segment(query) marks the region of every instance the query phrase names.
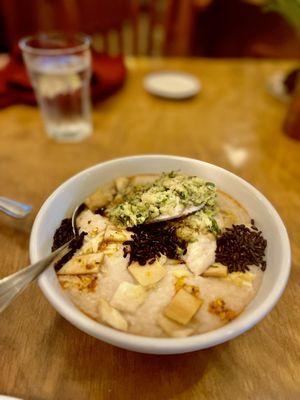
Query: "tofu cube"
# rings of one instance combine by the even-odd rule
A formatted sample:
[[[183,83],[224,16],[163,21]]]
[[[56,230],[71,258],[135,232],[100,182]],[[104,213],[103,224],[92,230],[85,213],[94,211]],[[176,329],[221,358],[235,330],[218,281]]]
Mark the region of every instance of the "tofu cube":
[[[141,286],[147,286],[152,285],[160,281],[166,274],[166,269],[157,261],[156,261],[152,264],[147,264],[144,266],[142,266],[135,262],[131,264],[128,268],[129,271]]]
[[[164,313],[165,316],[183,325],[186,325],[196,313],[202,304],[203,301],[199,298],[189,293],[185,289],[181,288],[175,295],[167,307],[165,308]]]

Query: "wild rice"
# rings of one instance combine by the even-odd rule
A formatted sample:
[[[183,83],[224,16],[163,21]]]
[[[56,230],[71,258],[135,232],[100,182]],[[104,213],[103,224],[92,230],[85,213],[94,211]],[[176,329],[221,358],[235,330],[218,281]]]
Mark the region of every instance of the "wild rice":
[[[86,233],[83,232],[75,237],[73,231],[71,218],[67,218],[62,220],[61,224],[54,234],[52,249],[54,251],[70,240],[74,237],[74,238],[71,242],[68,247],[70,250],[59,260],[55,263],[54,268],[58,271],[66,263],[72,258],[74,254],[82,245],[84,237]]]
[[[63,219],[59,227],[55,232],[53,239],[52,251],[54,251],[70,240],[71,240],[74,235],[73,231],[71,218],[67,218]]]
[[[222,263],[228,267],[229,272],[239,271],[244,272],[248,271],[250,265],[255,265],[261,268],[262,272],[266,269],[265,252],[267,241],[263,238],[261,230],[259,232],[252,219],[252,225],[250,228],[243,225],[233,225],[232,228],[227,228],[225,232],[217,239],[216,261]]]
[[[141,266],[147,263],[154,263],[159,256],[164,255],[171,259],[180,259],[182,254],[186,254],[187,242],[178,238],[176,234],[176,228],[164,222],[145,225],[139,225],[127,229],[131,232],[133,232],[132,239],[124,242],[125,247],[124,250],[124,258],[130,253],[130,263],[134,261],[138,262]]]

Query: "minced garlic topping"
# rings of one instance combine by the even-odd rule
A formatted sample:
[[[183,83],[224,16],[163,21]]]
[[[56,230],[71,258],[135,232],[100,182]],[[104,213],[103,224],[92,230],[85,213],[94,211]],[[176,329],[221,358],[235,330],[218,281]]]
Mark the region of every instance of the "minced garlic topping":
[[[127,227],[131,227],[146,222],[162,215],[166,215],[171,217],[180,214],[185,208],[193,206],[203,206],[202,217],[206,216],[206,210],[210,210],[216,206],[216,189],[214,184],[195,176],[188,176],[182,173],[171,172],[167,174],[163,173],[153,183],[135,186],[129,185],[124,191],[118,199],[118,203],[112,203],[107,210],[107,215],[116,223]]]

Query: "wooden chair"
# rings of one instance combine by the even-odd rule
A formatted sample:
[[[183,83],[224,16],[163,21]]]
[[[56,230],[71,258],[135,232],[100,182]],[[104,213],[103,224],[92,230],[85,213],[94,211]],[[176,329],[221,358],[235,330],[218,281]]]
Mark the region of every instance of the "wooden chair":
[[[168,0],[166,28],[165,55],[192,56],[190,55],[213,57],[233,57],[300,58],[300,45],[299,38],[285,20],[277,14],[264,12],[261,7],[265,4],[267,0]]]
[[[196,33],[197,15],[207,9],[214,0],[168,0],[166,11],[165,31],[166,36],[165,40],[164,53],[170,56],[189,56],[193,54],[194,39]]]
[[[0,14],[2,18],[2,41],[5,41],[7,48],[11,49],[22,36],[36,33],[40,31],[58,30],[73,31],[81,31],[94,36],[95,47],[106,52],[138,54],[152,54],[154,46],[154,32],[159,23],[159,0],[149,0],[147,7],[141,5],[140,0],[29,0],[25,2],[17,0],[0,0]],[[140,23],[141,18],[144,18],[144,26],[147,26],[147,31],[140,34],[141,30]]]

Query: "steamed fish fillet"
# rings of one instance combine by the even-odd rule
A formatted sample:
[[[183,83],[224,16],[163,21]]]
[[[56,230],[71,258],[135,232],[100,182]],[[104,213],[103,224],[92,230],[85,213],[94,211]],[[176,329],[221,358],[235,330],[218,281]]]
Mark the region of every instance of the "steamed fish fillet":
[[[97,214],[95,214],[88,209],[82,211],[79,215],[76,220],[76,224],[79,229],[80,233],[83,231],[88,233],[89,234],[94,234],[102,232],[104,233],[108,224],[108,222],[107,218]]]
[[[183,258],[186,264],[190,271],[194,273],[195,275],[199,275],[203,273],[207,268],[215,262],[216,241],[213,235],[209,234],[208,235],[200,234],[195,242],[189,243],[186,254]]]

